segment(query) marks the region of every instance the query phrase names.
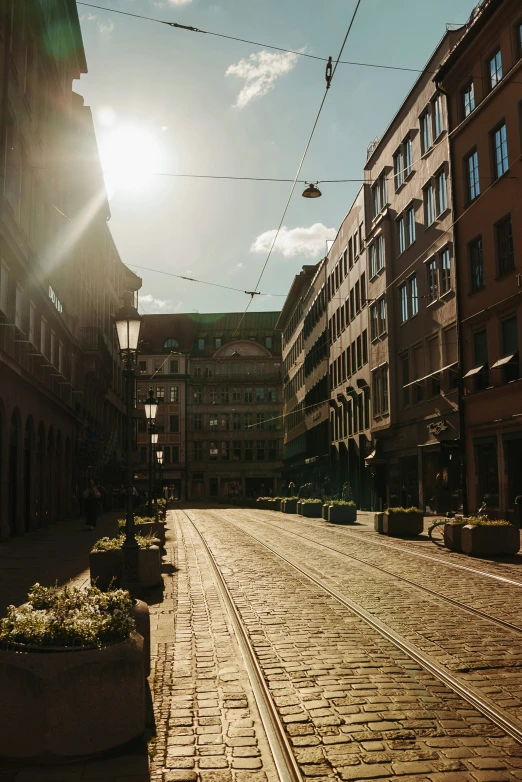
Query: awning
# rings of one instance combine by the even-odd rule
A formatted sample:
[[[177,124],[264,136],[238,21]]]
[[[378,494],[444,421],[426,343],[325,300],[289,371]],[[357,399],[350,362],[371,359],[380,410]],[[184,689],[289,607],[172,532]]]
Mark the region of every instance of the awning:
[[[468,371],[463,377],[466,378],[473,376],[477,374],[482,370],[483,370],[486,365],[487,364],[483,364]]]
[[[452,364],[448,365],[437,370],[429,374],[411,382],[402,387],[405,388],[424,381],[424,380],[429,378],[441,372],[454,366],[457,366],[457,362],[453,362]]]
[[[505,356],[500,359],[491,366],[491,368],[494,368],[503,366],[507,364],[515,358],[516,354],[517,353],[513,353],[513,354]]]

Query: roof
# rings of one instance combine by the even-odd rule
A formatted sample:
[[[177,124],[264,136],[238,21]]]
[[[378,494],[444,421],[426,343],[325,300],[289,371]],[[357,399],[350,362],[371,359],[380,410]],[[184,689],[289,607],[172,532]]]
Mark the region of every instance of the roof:
[[[283,307],[275,327],[279,330],[284,330],[286,321],[290,318],[297,301],[304,288],[308,288],[321,262],[314,265],[305,265],[300,273],[294,277],[294,280],[285,300]]]
[[[491,17],[505,0],[483,0],[482,4],[474,9],[468,22],[464,29],[464,32],[449,53],[439,69],[433,80],[438,85],[454,65],[457,60],[469,45],[471,40],[477,36],[487,23]]]

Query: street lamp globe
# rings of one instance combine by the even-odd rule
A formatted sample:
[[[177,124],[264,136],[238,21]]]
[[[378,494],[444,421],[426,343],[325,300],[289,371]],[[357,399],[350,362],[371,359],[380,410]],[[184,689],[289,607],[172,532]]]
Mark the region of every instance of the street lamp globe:
[[[117,332],[118,340],[121,353],[129,355],[137,352],[140,329],[142,318],[133,303],[133,292],[127,291],[122,295],[123,305],[114,316],[114,320]]]
[[[164,454],[163,450],[157,450],[156,453],[159,466],[163,464]]]
[[[153,432],[151,435],[151,441],[153,445],[157,445],[159,436],[158,433]]]
[[[150,388],[148,397],[144,404],[145,413],[146,419],[150,422],[148,423],[155,421],[158,405],[157,401],[154,397],[152,388]]]

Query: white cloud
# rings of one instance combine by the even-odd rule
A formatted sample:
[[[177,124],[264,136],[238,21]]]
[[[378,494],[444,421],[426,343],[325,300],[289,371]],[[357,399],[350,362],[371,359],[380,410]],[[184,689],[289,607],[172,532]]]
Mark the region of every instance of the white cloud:
[[[114,29],[114,22],[110,19],[102,19],[98,16],[94,14],[90,13],[89,14],[80,16],[80,20],[86,22],[93,24],[97,27],[101,35],[110,36]]]
[[[229,270],[229,273],[232,274],[245,268],[243,263],[239,262],[233,267]]]
[[[274,250],[289,258],[299,255],[309,258],[314,258],[326,253],[326,240],[335,238],[337,232],[336,228],[328,228],[321,223],[315,223],[310,228],[300,227],[292,229],[282,226]],[[263,233],[257,237],[251,246],[250,251],[256,253],[268,253],[277,231],[273,229]]]
[[[191,0],[151,0],[152,5],[161,8],[167,5],[178,6],[189,4],[193,1]]]
[[[147,310],[151,310],[157,313],[164,312],[170,303],[168,300],[164,300],[154,297],[150,294],[148,294],[139,296],[139,302],[147,305]]]
[[[243,109],[251,100],[264,96],[274,85],[277,79],[293,70],[298,60],[298,55],[291,53],[270,53],[265,50],[251,55],[248,59],[242,59],[236,64],[230,65],[226,72],[227,77],[231,75],[242,79],[246,82],[236,98],[235,108]]]

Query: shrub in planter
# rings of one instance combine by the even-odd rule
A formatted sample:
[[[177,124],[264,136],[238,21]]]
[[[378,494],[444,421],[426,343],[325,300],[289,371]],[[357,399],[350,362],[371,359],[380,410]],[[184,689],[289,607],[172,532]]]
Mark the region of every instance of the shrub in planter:
[[[137,535],[146,536],[152,536],[157,538],[160,542],[161,546],[165,546],[166,538],[165,522],[154,517],[135,516],[135,529]],[[125,530],[126,519],[118,519],[118,528],[122,534]]]
[[[320,518],[322,511],[322,499],[314,498],[309,498],[301,501],[301,507],[300,514],[306,517]]]
[[[100,590],[107,590],[112,582],[116,585],[120,584],[123,571],[123,556],[121,548],[124,540],[124,535],[114,538],[103,537],[95,543],[89,559],[91,580]],[[139,571],[140,581],[143,587],[155,586],[161,582],[161,560],[159,543],[155,538],[136,535],[139,546]]]
[[[2,708],[0,712],[0,756],[8,758],[73,757],[98,753],[127,742],[141,734],[145,726],[145,695],[143,671],[143,639],[135,630],[135,622],[131,614],[133,603],[127,592],[120,590],[104,593],[94,587],[83,590],[76,588],[45,588],[35,584],[29,594],[27,603],[19,607],[10,606],[6,617],[0,621],[0,690],[2,694]]]
[[[485,557],[500,555],[514,555],[520,550],[520,531],[518,527],[505,520],[492,520],[485,518],[466,519],[466,524],[462,527],[461,536],[462,551],[467,555]]]
[[[463,526],[468,522],[464,519],[448,521],[444,526],[444,545],[449,549],[455,551],[461,551],[461,533]]]
[[[256,505],[258,509],[269,509],[271,508],[271,504],[272,498],[268,497],[258,497],[256,501]]]
[[[281,511],[285,513],[297,514],[297,509],[298,499],[295,495],[291,497],[288,497],[282,501],[281,506]]]
[[[423,529],[423,515],[421,510],[415,507],[405,508],[398,507],[394,508],[389,508],[384,512],[383,519],[383,533],[390,536],[403,537],[415,536],[422,533]]]
[[[329,506],[329,510],[328,521],[335,523],[355,523],[357,516],[357,510],[355,502],[353,501],[333,500]]]

